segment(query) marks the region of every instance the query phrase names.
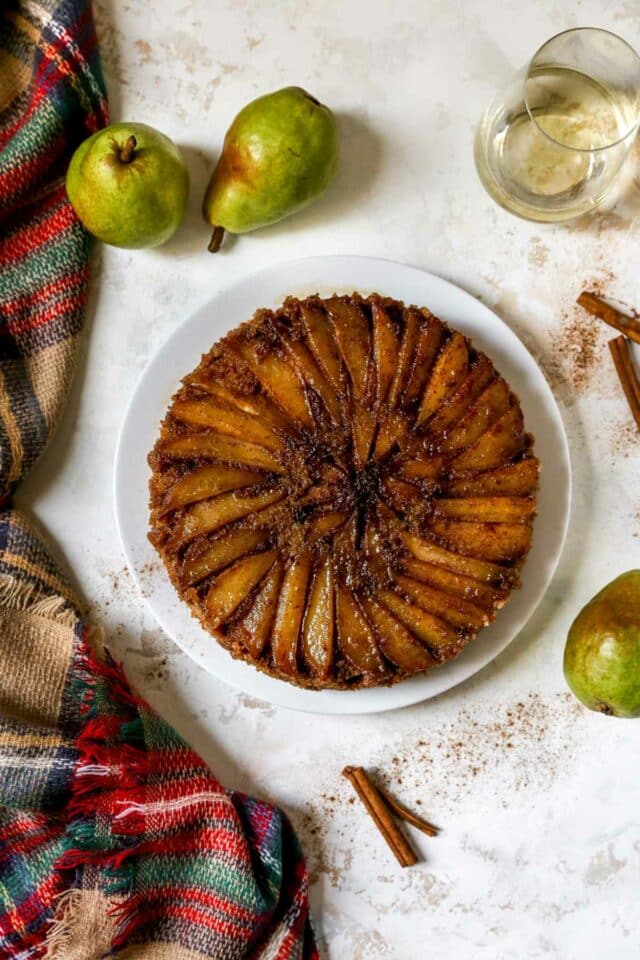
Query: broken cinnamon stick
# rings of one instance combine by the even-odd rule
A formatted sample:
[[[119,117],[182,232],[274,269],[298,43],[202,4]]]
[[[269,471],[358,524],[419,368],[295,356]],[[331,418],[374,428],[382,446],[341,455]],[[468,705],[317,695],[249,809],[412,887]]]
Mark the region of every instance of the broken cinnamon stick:
[[[418,858],[395,821],[392,813],[385,800],[362,767],[346,766],[342,773],[351,782],[365,808],[401,866],[406,867],[414,865]]]
[[[617,373],[624,391],[627,401],[638,428],[640,431],[640,384],[630,356],[628,340],[622,335],[609,341],[609,348],[613,358]]]
[[[379,787],[378,790],[387,805],[395,815],[429,836],[435,836],[439,833],[439,829],[410,810],[383,788]]]
[[[589,291],[582,291],[576,302],[591,314],[597,317],[635,342],[640,343],[640,321],[621,312]]]

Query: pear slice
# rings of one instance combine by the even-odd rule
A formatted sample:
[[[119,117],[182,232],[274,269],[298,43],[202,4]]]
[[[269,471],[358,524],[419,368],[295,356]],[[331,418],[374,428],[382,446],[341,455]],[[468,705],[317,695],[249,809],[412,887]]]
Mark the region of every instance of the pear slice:
[[[435,515],[460,520],[490,523],[524,523],[532,519],[536,510],[536,503],[535,498],[520,497],[471,497],[456,499],[434,499],[433,506]]]
[[[393,477],[389,477],[384,480],[383,486],[388,498],[387,502],[391,505],[393,509],[404,515],[417,510],[421,516],[425,509],[425,502],[421,493],[416,486],[411,483]]]
[[[236,390],[231,390],[219,379],[201,372],[196,371],[185,381],[230,405],[263,421],[281,432],[285,432],[292,426],[288,416],[268,398],[258,392],[246,394]]]
[[[171,415],[183,422],[212,429],[219,433],[251,442],[272,451],[282,451],[283,443],[270,428],[251,415],[210,400],[177,400],[171,408]]]
[[[538,461],[532,457],[527,457],[517,462],[505,465],[483,473],[478,474],[471,478],[454,481],[447,484],[445,488],[447,493],[451,496],[459,497],[474,496],[499,496],[503,495],[526,496],[533,493],[537,489],[540,469]]]
[[[421,396],[436,356],[441,346],[444,335],[444,328],[440,321],[430,315],[421,323],[417,338],[414,356],[411,363],[411,369],[404,395],[404,404],[408,405]]]
[[[453,473],[474,472],[482,472],[498,467],[514,457],[524,449],[526,439],[521,411],[516,403],[474,443],[453,460],[451,465]]]
[[[466,629],[470,626],[477,630],[486,625],[490,619],[486,611],[472,603],[448,594],[426,584],[401,574],[394,574],[394,581],[401,591],[405,595],[422,609],[435,615],[453,626]]]
[[[281,589],[271,641],[273,661],[277,669],[286,674],[295,674],[297,670],[297,660],[298,640],[302,618],[304,613],[306,596],[311,567],[311,555],[305,552],[298,555],[284,576]]]
[[[242,358],[268,394],[296,421],[308,427],[313,427],[313,420],[308,404],[303,381],[295,369],[281,357],[266,349],[264,343],[245,339],[241,334],[229,342],[229,347]]]
[[[470,522],[433,518],[428,521],[431,531],[449,547],[471,557],[500,562],[513,562],[523,557],[529,548],[531,540],[531,530],[529,525],[523,524]]]
[[[344,511],[331,511],[323,513],[319,513],[307,520],[306,535],[309,544],[314,542],[335,531],[345,523],[348,517],[348,513]]]
[[[308,341],[317,363],[326,375],[335,391],[339,393],[342,389],[342,364],[340,354],[333,333],[332,328],[325,312],[302,302],[300,310]]]
[[[376,400],[379,405],[385,401],[396,371],[398,352],[398,345],[395,327],[388,312],[381,304],[374,302],[372,308],[373,345],[376,374]]]
[[[287,349],[297,364],[302,376],[308,384],[320,397],[335,423],[339,424],[341,420],[341,408],[339,399],[335,391],[317,365],[309,348],[302,341],[289,339],[287,343]]]
[[[443,591],[473,602],[477,605],[491,611],[494,606],[502,601],[505,595],[505,591],[499,587],[489,585],[471,577],[452,572],[444,567],[419,560],[414,557],[409,557],[402,560],[401,568],[413,578]]]
[[[474,443],[501,417],[510,409],[511,397],[508,387],[502,379],[496,379],[482,393],[460,422],[456,424],[440,442],[438,447],[442,452],[451,453],[465,449]]]
[[[214,531],[233,521],[258,512],[284,498],[283,490],[273,489],[258,493],[245,493],[231,492],[223,493],[211,499],[199,502],[188,509],[180,519],[173,530],[171,539],[168,545],[169,549],[178,549],[197,537]]]
[[[205,598],[205,604],[209,625],[214,628],[218,627],[227,620],[244,599],[248,596],[276,560],[276,551],[272,550],[244,557],[220,573],[213,582]]]
[[[379,592],[379,599],[427,648],[430,653],[438,660],[451,656],[458,652],[461,644],[459,635],[450,625],[440,618],[405,600],[397,594],[389,590],[384,589]]]
[[[408,432],[409,426],[409,421],[405,415],[396,410],[386,415],[382,420],[379,427],[373,454],[373,458],[378,461],[383,459],[397,446],[402,446]]]
[[[266,531],[259,529],[254,530],[241,527],[210,541],[204,549],[199,551],[194,555],[186,557],[180,571],[180,580],[183,587],[193,586],[211,574],[217,572],[242,556],[253,552],[265,544],[267,537]]]
[[[355,400],[352,405],[352,426],[353,450],[357,467],[361,470],[368,461],[375,432],[376,424],[375,417],[369,408],[359,401]]]
[[[424,646],[416,640],[412,633],[387,609],[371,598],[362,598],[361,602],[366,615],[377,636],[379,647],[386,658],[400,669],[411,673],[429,669],[438,663]]]
[[[251,607],[242,619],[232,624],[228,633],[231,640],[241,643],[254,659],[258,659],[262,654],[270,635],[278,604],[283,574],[283,568],[281,562],[276,562],[263,580],[257,590]]]
[[[264,474],[244,469],[221,464],[208,464],[186,474],[175,483],[167,492],[164,498],[161,511],[163,514],[175,509],[209,498],[226,491],[257,484],[264,478]]]
[[[333,573],[331,560],[328,556],[319,566],[315,573],[310,589],[302,632],[301,647],[304,660],[315,675],[325,680],[331,673],[333,662],[334,626],[335,618]]]
[[[271,453],[263,448],[248,442],[209,432],[205,432],[178,437],[160,442],[158,449],[161,456],[174,460],[204,459],[239,465],[259,470],[280,473],[284,473],[285,469]]]
[[[388,402],[389,407],[392,408],[398,405],[403,391],[406,386],[415,352],[420,327],[421,315],[415,308],[409,308],[404,314],[405,324],[400,349],[397,359],[394,377],[389,391]]]
[[[376,639],[354,595],[343,584],[338,584],[336,591],[336,605],[339,643],[342,653],[358,672],[379,677],[384,676],[388,671],[380,654]]]
[[[461,334],[455,332],[442,349],[434,364],[431,374],[424,391],[416,420],[418,426],[428,422],[429,418],[437,411],[451,394],[460,386],[467,374],[469,357],[467,342]]]
[[[435,456],[430,458],[401,460],[399,463],[399,472],[400,476],[410,481],[421,480],[434,481],[439,479],[443,471],[444,460],[442,456]]]
[[[482,355],[471,364],[467,375],[459,386],[433,415],[429,421],[427,432],[433,444],[435,438],[448,435],[451,429],[468,411],[470,406],[482,392],[495,378],[495,371],[491,362],[485,355]]]
[[[371,338],[367,319],[360,305],[338,297],[327,299],[326,304],[333,326],[336,339],[353,385],[353,394],[357,399],[366,400],[367,391],[371,353]]]
[[[512,582],[513,578],[511,571],[503,566],[470,556],[464,556],[446,549],[429,540],[414,535],[406,531],[401,534],[405,544],[409,550],[417,559],[440,566],[450,571],[487,583],[498,585]]]

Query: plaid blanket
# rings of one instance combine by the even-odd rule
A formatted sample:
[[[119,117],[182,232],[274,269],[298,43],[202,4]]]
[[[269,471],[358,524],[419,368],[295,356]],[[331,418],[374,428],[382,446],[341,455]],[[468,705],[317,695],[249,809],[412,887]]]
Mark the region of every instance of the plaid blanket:
[[[294,834],[285,817],[273,807],[225,790],[195,753],[131,690],[122,671],[82,619],[79,602],[36,529],[10,502],[15,486],[41,453],[59,418],[71,376],[88,284],[88,239],[65,197],[63,175],[73,148],[108,119],[89,0],[4,0],[0,5],[0,493],[0,950],[0,959],[92,960],[107,956],[156,960],[259,960],[315,960],[318,956],[309,922],[306,869]]]

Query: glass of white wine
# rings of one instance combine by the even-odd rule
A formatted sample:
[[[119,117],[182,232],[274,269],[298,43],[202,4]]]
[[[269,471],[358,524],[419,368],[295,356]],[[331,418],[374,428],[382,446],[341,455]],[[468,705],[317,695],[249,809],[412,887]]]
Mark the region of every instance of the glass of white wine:
[[[605,198],[633,144],[640,119],[640,57],[626,41],[611,32],[593,27],[567,30],[548,40],[536,53],[527,68],[519,72],[506,91],[496,97],[484,115],[476,133],[475,158],[480,179],[491,196],[506,209],[526,219],[549,222],[567,220],[592,210]]]

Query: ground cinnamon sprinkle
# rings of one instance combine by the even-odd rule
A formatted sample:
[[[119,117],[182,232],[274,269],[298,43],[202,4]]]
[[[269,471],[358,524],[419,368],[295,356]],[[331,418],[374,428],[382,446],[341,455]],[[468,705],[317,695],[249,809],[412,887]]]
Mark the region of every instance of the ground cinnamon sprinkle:
[[[554,354],[565,375],[569,380],[571,387],[577,391],[583,390],[589,383],[596,369],[607,356],[606,351],[607,334],[603,331],[601,322],[580,310],[579,314],[573,309],[569,314],[564,314],[562,330],[554,340]]]

